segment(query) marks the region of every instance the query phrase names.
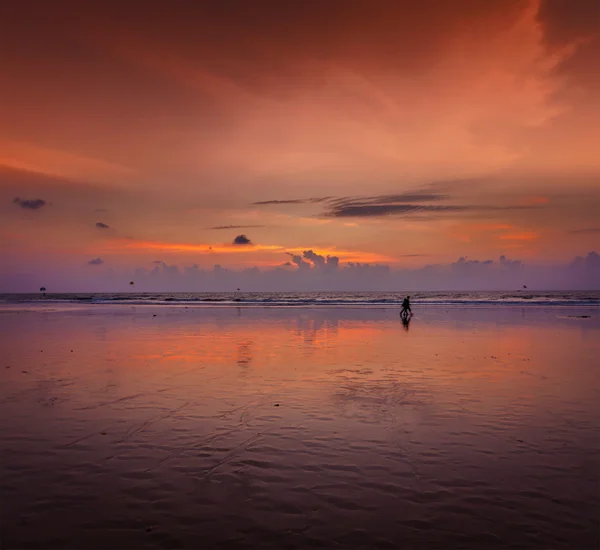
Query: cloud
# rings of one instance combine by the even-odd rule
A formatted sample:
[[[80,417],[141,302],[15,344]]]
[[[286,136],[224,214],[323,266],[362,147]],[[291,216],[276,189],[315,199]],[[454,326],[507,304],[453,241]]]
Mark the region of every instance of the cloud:
[[[460,212],[469,210],[469,207],[463,206],[437,205],[392,204],[383,204],[355,203],[353,204],[344,204],[335,206],[325,213],[326,217],[375,217],[416,213],[437,212],[437,213],[452,212]]]
[[[219,226],[215,226],[208,229],[217,230],[223,230],[238,229],[255,228],[259,228],[266,227],[263,225],[223,225]]]
[[[308,250],[300,254],[287,253],[291,261],[271,268],[254,267],[236,270],[217,264],[212,268],[202,268],[195,264],[190,266],[169,265],[163,262],[154,266],[137,268],[133,272],[93,269],[82,271],[80,276],[74,276],[73,265],[43,273],[44,285],[58,292],[93,291],[117,291],[123,288],[123,281],[135,280],[136,289],[146,292],[174,291],[192,292],[200,290],[234,292],[237,287],[249,291],[296,292],[319,291],[488,291],[492,290],[520,292],[525,284],[532,290],[600,290],[600,254],[594,251],[578,257],[569,263],[552,265],[527,265],[520,260],[501,257],[497,260],[487,259],[470,259],[464,256],[451,263],[429,265],[417,268],[392,268],[387,265],[352,262],[339,264],[333,259],[330,271],[320,255]],[[0,274],[0,283],[5,292],[24,292],[31,288],[31,280],[12,274]],[[30,275],[38,280],[42,278],[41,272]],[[88,263],[101,266],[98,258]]]
[[[524,266],[523,262],[520,260],[509,260],[506,256],[502,255],[499,259],[500,266],[506,269],[511,270],[522,270]]]
[[[336,271],[339,267],[339,257],[335,256],[324,256],[316,253],[312,250],[305,250],[301,255],[288,252],[287,254],[292,258],[292,263],[296,265],[299,271],[306,272],[310,271],[321,272],[331,272]],[[286,262],[283,266],[287,267],[291,266],[290,262]]]
[[[562,45],[584,37],[598,37],[598,21],[600,17],[600,4],[595,0],[580,0],[576,2],[566,2],[562,0],[543,0],[540,4],[538,19],[544,26],[544,39],[552,45]]]
[[[430,194],[405,194],[403,195],[385,195],[373,197],[343,199],[331,201],[329,210],[324,213],[325,217],[368,217],[401,216],[405,215],[435,213],[439,214],[465,212],[477,212],[481,213],[499,211],[524,210],[534,209],[544,207],[540,205],[471,205],[413,204],[417,202],[428,201],[439,201],[447,199],[446,195]]]
[[[469,260],[465,257],[460,257],[457,261],[451,264],[450,266],[453,271],[458,272],[464,274],[478,272],[485,269],[489,268],[495,262],[490,259],[481,261],[479,260]]]
[[[102,222],[98,222],[94,225],[98,228],[101,229],[108,229],[110,226]]]
[[[338,206],[358,204],[367,204],[371,205],[382,204],[411,203],[415,203],[427,201],[437,201],[449,199],[448,195],[427,192],[413,193],[388,194],[368,197],[344,197],[332,199],[328,202],[334,206]]]
[[[314,198],[297,199],[275,200],[271,200],[259,201],[251,203],[253,205],[281,205],[304,204],[314,204],[324,202],[329,200],[333,197],[312,197]]]
[[[600,254],[594,251],[590,251],[586,257],[577,256],[569,265],[570,269],[575,269],[587,271],[600,271]]]
[[[406,216],[411,215],[413,219],[427,220],[436,214],[440,215],[470,212],[481,212],[523,210],[542,208],[544,204],[518,204],[512,205],[490,204],[438,204],[454,198],[446,193],[451,190],[456,190],[467,185],[484,185],[488,180],[470,178],[454,180],[440,181],[428,184],[414,191],[370,196],[354,196],[303,198],[279,200],[265,200],[252,203],[254,205],[287,205],[310,204],[324,204],[325,210],[322,216],[329,218],[359,218],[397,216]],[[426,215],[418,218],[418,214]]]
[[[311,261],[316,268],[324,270],[332,271],[338,269],[339,265],[339,258],[336,256],[329,256],[325,257],[321,255],[317,254],[312,250],[308,250],[303,252],[303,257],[307,260]]]
[[[346,197],[338,198],[328,201],[329,210],[324,215],[328,217],[373,217],[395,215],[400,215],[418,212],[445,212],[460,211],[467,208],[460,206],[430,205],[413,204],[428,201],[434,202],[448,199],[448,196],[436,193],[423,192],[413,193],[404,193],[362,197]]]
[[[292,259],[292,263],[298,266],[299,270],[307,270],[311,268],[311,264],[303,259],[301,255],[295,255],[291,253],[287,253]]]
[[[281,205],[314,204],[325,203],[327,209],[325,213],[325,217],[372,217],[408,214],[422,212],[458,212],[471,209],[467,206],[443,205],[414,204],[427,201],[440,201],[448,199],[448,195],[426,192],[390,194],[366,197],[323,197],[303,199],[269,200],[254,202],[253,205]]]
[[[252,241],[243,234],[240,235],[236,236],[232,243],[235,245],[252,245]]]
[[[88,260],[88,265],[100,265],[104,264],[104,260],[103,260],[100,258],[96,258],[89,261]]]
[[[452,196],[434,191],[438,189],[446,190],[466,181],[460,180],[454,180],[447,182],[440,182],[426,186],[420,191],[370,196],[336,197],[324,197],[304,199],[270,200],[254,202],[253,205],[280,205],[317,204],[321,203],[325,205],[324,217],[345,218],[353,218],[399,216],[423,214],[444,214],[464,212],[476,212],[522,210],[540,208],[544,205],[537,204],[499,205],[437,204],[430,204],[450,200]]]
[[[41,199],[23,199],[16,197],[13,202],[22,208],[32,210],[37,210],[43,207],[47,204],[45,200]]]
[[[587,234],[600,233],[600,228],[584,228],[580,229],[574,230],[569,231],[569,233],[574,234]]]

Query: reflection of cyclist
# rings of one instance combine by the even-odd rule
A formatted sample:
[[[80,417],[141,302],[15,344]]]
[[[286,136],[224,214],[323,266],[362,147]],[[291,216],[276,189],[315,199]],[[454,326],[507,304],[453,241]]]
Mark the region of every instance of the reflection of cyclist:
[[[412,313],[410,305],[410,296],[407,296],[403,301],[402,305],[401,316],[407,316]]]
[[[409,315],[404,315],[406,316],[401,316],[401,321],[404,329],[408,332],[409,329],[409,325],[411,320],[411,316]]]

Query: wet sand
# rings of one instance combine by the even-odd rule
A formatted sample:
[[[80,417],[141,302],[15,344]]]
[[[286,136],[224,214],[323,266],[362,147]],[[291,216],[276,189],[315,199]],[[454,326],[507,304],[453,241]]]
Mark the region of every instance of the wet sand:
[[[597,309],[492,307],[488,308],[422,308],[405,330],[395,310],[292,308],[286,309],[98,306],[49,308],[35,306],[26,311],[7,307],[0,311],[2,342],[0,372],[1,548],[345,548],[598,548],[600,541],[600,323]]]

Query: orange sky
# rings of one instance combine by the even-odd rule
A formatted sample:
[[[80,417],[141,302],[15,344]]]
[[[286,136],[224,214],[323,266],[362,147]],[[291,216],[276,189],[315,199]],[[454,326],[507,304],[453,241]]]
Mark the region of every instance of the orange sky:
[[[255,3],[233,1],[222,3],[56,2],[12,3],[0,22],[0,247],[4,276],[80,266],[100,257],[97,269],[133,270],[159,260],[177,266],[275,267],[307,249],[341,261],[385,264],[395,268],[447,264],[462,256],[484,260],[504,255],[531,263],[564,262],[600,247],[600,70],[599,3],[594,0],[383,1],[341,0],[284,3],[266,0]],[[242,233],[252,244],[231,244]]]

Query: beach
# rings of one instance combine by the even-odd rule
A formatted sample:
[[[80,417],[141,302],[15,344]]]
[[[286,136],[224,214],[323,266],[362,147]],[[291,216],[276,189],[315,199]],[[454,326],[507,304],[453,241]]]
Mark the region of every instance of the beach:
[[[401,322],[396,308],[360,307],[196,307],[191,304],[161,305],[30,303],[0,307],[0,329],[3,336],[0,372],[1,548],[377,548],[597,548],[600,542],[600,308],[578,305],[553,307],[506,304],[465,306],[431,304],[418,307],[408,326]]]

